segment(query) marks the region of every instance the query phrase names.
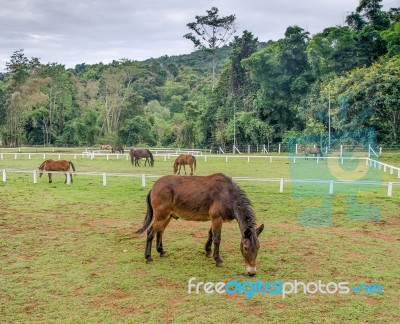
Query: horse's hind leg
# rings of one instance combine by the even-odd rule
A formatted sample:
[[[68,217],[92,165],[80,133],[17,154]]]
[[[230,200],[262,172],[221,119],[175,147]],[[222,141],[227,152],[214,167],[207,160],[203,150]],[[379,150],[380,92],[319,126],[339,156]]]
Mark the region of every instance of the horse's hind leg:
[[[151,251],[152,243],[154,236],[154,230],[152,225],[148,230],[147,233],[147,238],[146,242],[145,255],[146,263],[149,263],[153,261],[151,257]]]
[[[212,248],[211,250],[211,248],[213,235],[212,228],[211,226],[208,233],[208,239],[205,245],[206,257],[211,257]]]
[[[50,173],[48,173],[49,181],[49,183],[52,183],[52,174]]]
[[[191,171],[190,175],[193,175],[193,165],[191,164],[189,164],[189,168],[190,166]]]
[[[167,253],[166,252],[163,248],[162,239],[163,231],[164,233],[165,229],[169,223],[169,222],[171,218],[169,217],[162,221],[156,222],[153,224],[156,234],[156,244],[157,252],[159,252],[160,256],[161,257],[165,255]]]

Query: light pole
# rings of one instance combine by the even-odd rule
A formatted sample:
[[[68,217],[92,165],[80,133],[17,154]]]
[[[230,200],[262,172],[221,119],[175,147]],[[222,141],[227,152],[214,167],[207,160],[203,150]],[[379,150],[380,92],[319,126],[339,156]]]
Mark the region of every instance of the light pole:
[[[330,89],[330,85],[328,85],[328,152],[330,151],[331,145],[331,98]]]

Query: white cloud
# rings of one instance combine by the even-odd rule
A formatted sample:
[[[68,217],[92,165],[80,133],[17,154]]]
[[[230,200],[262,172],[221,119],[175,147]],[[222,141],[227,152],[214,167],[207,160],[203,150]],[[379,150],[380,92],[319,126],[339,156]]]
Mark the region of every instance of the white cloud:
[[[170,0],[84,0],[4,0],[0,12],[0,71],[4,70],[6,62],[15,50],[24,49],[27,57],[39,57],[42,63],[55,62],[71,67],[84,62],[90,64],[102,62],[106,63],[123,58],[139,60],[166,55],[178,55],[191,52],[194,46],[182,36],[190,31],[185,25],[195,20],[195,15],[206,15],[206,11],[214,6],[219,8],[220,16],[236,14],[238,29],[236,34],[241,35],[243,30],[248,30],[261,41],[275,40],[283,37],[287,26],[298,25],[313,34],[321,31],[325,28],[342,24],[345,17],[349,12],[354,11],[359,4],[359,0],[343,0],[329,1],[313,0],[293,1],[271,0],[266,1],[254,0],[208,0],[202,1]],[[398,6],[398,0],[383,0],[384,10]]]

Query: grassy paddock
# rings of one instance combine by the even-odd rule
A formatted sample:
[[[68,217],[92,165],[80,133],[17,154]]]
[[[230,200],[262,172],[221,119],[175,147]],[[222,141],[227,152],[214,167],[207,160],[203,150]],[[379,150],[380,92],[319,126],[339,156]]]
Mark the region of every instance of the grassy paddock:
[[[205,258],[203,250],[209,224],[175,220],[171,222],[164,236],[164,245],[169,255],[162,259],[153,251],[154,264],[146,265],[143,258],[145,235],[137,236],[132,233],[141,225],[146,210],[145,197],[155,178],[147,178],[147,187],[142,187],[140,178],[110,177],[105,188],[101,177],[82,175],[75,176],[73,185],[65,185],[63,175],[54,175],[51,185],[44,176],[34,185],[31,174],[9,173],[6,183],[0,182],[0,315],[4,322],[138,322],[145,321],[184,322],[191,321],[212,322],[247,322],[262,320],[272,322],[398,322],[400,318],[398,288],[400,284],[399,259],[400,187],[394,187],[393,197],[386,197],[386,187],[336,186],[334,195],[328,195],[328,184],[285,184],[285,191],[279,194],[279,182],[237,181],[251,199],[259,223],[264,223],[266,227],[260,237],[261,247],[258,259],[257,277],[247,278],[239,249],[240,233],[236,222],[223,224],[221,251],[226,267],[216,268],[212,259]],[[197,176],[221,171],[232,177],[289,178],[302,176],[306,178],[341,176],[398,182],[397,175],[368,170],[366,166],[355,162],[342,167],[330,165],[326,162],[277,160],[236,158],[226,160],[219,155],[208,159],[198,158]],[[350,287],[364,283],[383,285],[385,294],[350,293],[346,294],[292,294],[283,299],[281,295],[257,294],[247,300],[245,294],[188,294],[188,279],[196,277],[196,282],[263,281],[342,282],[349,282]],[[156,157],[155,168],[134,167],[124,159],[86,158],[78,157],[74,162],[78,171],[115,172],[162,175],[171,173],[173,160]],[[0,169],[34,170],[43,160],[39,157],[15,160],[11,155],[0,161]]]

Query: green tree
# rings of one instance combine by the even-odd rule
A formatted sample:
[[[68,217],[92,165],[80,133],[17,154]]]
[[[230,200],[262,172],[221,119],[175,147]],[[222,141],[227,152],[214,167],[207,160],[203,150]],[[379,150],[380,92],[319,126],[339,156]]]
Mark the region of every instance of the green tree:
[[[216,65],[216,50],[223,45],[227,43],[230,37],[236,32],[235,27],[235,15],[231,15],[223,17],[219,17],[219,9],[213,6],[211,9],[206,11],[208,15],[204,16],[195,16],[196,21],[187,24],[187,27],[195,33],[190,32],[184,35],[184,38],[191,40],[196,48],[208,51],[212,54],[212,84],[214,89]]]

